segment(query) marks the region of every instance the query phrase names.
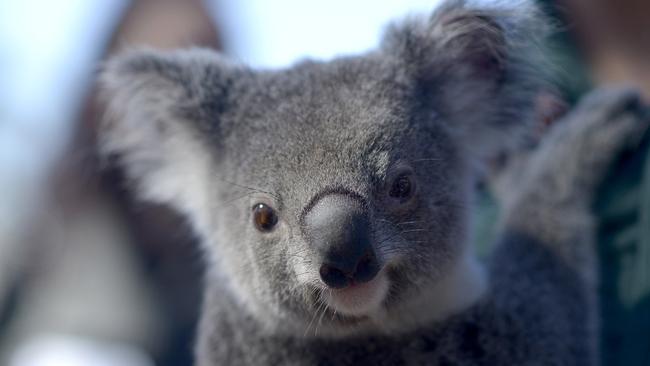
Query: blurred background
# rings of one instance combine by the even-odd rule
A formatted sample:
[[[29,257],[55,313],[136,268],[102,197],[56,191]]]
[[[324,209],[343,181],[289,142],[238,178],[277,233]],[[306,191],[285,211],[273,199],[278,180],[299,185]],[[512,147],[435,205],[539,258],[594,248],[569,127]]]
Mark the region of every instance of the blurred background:
[[[201,257],[192,234],[182,218],[168,208],[136,201],[119,170],[96,157],[95,134],[101,115],[93,79],[104,58],[125,48],[143,45],[167,49],[197,45],[218,49],[236,60],[260,68],[285,67],[302,58],[328,59],[343,54],[358,53],[378,45],[384,24],[410,13],[431,12],[438,0],[273,0],[21,0],[0,0],[0,277],[0,366],[191,365],[194,331],[201,300]],[[605,364],[650,366],[650,163],[647,145],[623,158],[613,171],[595,208],[601,220],[599,231],[599,250],[602,259],[603,357]],[[571,107],[586,91],[597,85],[625,83],[637,86],[650,101],[650,2],[643,0],[538,0],[543,9],[558,24],[558,32],[549,42],[560,73],[553,98],[540,98],[540,121],[549,124]],[[488,197],[481,201],[478,231],[488,232],[498,211]]]

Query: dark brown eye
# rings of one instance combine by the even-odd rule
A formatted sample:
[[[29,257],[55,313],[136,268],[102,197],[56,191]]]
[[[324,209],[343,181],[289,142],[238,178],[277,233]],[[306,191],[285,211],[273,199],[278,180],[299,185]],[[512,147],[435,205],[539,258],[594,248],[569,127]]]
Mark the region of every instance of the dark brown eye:
[[[393,181],[389,192],[389,196],[400,201],[400,202],[404,202],[410,198],[414,194],[415,184],[411,175],[409,174],[403,174],[396,177]]]
[[[261,232],[270,232],[274,228],[277,223],[278,219],[274,209],[267,205],[262,203],[259,203],[254,206],[253,211],[253,220],[256,228]]]

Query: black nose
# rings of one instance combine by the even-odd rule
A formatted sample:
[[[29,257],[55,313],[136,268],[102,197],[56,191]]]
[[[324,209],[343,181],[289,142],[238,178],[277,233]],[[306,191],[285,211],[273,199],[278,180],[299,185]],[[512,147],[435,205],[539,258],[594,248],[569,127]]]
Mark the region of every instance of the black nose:
[[[343,288],[351,284],[367,282],[373,279],[379,271],[379,266],[370,241],[370,228],[367,213],[362,204],[356,200],[340,194],[333,194],[321,198],[307,213],[305,217],[305,230],[318,255],[320,262],[319,273],[322,280],[326,285],[332,288]]]

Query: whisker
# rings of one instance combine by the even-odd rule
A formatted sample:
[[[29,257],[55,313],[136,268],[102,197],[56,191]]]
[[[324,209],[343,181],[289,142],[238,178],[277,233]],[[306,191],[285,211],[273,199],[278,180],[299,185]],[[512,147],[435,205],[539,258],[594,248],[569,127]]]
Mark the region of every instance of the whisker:
[[[429,230],[423,229],[414,229],[410,230],[406,230],[399,232],[402,234],[416,232],[426,232]]]
[[[221,202],[217,203],[217,207],[223,207],[228,206],[228,205],[233,203],[238,200],[251,196],[251,193],[247,193],[247,194],[231,199],[225,200]]]
[[[317,310],[313,315],[303,335],[303,337],[306,337],[310,329],[313,322],[317,316],[318,314]]]
[[[415,224],[422,223],[422,220],[416,220],[412,221],[400,222],[394,225],[398,226],[410,224]]]
[[[315,336],[317,336],[319,327],[321,326],[323,317],[327,311],[327,310],[329,306],[325,301],[323,302],[325,306],[324,306],[315,329]]]
[[[279,199],[279,196],[271,192],[263,190],[258,188],[247,186],[237,183],[233,182],[223,179],[218,179],[221,181],[234,186],[252,191],[254,191],[267,194]]]

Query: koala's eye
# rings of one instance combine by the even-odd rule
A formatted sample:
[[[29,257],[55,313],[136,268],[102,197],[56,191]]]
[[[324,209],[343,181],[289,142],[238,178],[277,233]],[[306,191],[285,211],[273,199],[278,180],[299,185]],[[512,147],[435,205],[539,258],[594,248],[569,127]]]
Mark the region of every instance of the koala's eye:
[[[267,205],[263,203],[259,203],[254,206],[253,211],[253,220],[256,228],[261,232],[270,232],[274,228],[278,221],[277,215],[274,209]]]
[[[412,174],[407,173],[403,173],[395,177],[392,182],[388,193],[391,198],[398,200],[401,202],[405,202],[412,197],[415,191],[415,182],[413,178]]]

